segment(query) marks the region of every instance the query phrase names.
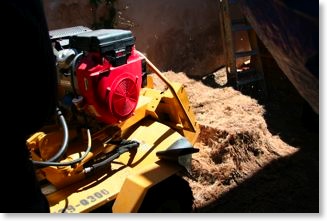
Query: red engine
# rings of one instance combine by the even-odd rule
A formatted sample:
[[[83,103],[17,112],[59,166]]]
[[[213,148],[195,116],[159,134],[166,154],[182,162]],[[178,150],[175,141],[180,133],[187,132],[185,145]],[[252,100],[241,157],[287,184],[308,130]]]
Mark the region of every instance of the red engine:
[[[129,31],[113,29],[100,29],[102,30],[89,31],[73,37],[71,40],[72,47],[82,52],[80,60],[77,62],[76,69],[77,89],[79,93],[85,100],[86,110],[100,120],[109,124],[113,124],[126,119],[132,115],[137,105],[139,94],[142,84],[142,59],[136,51],[134,44],[134,38]]]
[[[133,48],[125,64],[116,67],[112,65],[108,59],[97,52],[91,52],[81,59],[80,63],[77,68],[76,73],[77,80],[80,93],[86,100],[88,107],[88,111],[93,114],[98,118],[106,123],[116,123],[127,118],[132,114],[136,107],[142,82],[142,60]]]

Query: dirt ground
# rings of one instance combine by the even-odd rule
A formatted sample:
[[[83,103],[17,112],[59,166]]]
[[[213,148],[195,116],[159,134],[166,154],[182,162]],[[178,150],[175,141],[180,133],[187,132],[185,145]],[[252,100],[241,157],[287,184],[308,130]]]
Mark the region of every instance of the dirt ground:
[[[274,74],[266,77],[269,96],[265,99],[256,96],[255,86],[246,91],[238,90],[226,85],[226,73],[224,67],[216,72],[201,79],[191,79],[183,73],[176,73],[171,71],[163,73],[168,79],[184,84],[201,130],[199,138],[195,145],[200,151],[193,155],[192,168],[192,177],[184,177],[189,181],[195,199],[193,207],[195,212],[202,213],[283,213],[304,212],[315,213],[319,212],[319,129],[318,116],[307,110],[308,106],[282,74]]]

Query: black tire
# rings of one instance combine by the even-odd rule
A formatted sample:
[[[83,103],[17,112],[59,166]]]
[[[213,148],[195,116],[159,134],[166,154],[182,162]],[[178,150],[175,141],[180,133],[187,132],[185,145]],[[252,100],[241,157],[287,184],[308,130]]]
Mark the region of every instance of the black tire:
[[[192,191],[190,187],[188,182],[182,178],[176,175],[174,175],[156,185],[149,189],[141,206],[138,212],[141,213],[188,213],[192,212],[193,200],[194,200]]]

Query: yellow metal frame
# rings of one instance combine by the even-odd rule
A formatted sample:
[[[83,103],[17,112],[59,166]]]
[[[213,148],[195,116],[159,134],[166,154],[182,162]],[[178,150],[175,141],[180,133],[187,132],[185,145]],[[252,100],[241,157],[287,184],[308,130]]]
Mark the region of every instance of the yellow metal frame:
[[[152,186],[174,174],[183,168],[177,164],[160,160],[156,155],[157,151],[165,150],[177,140],[182,137],[180,134],[164,124],[149,119],[142,121],[135,131],[127,139],[139,140],[140,145],[134,153],[125,153],[112,163],[111,168],[96,175],[81,180],[52,193],[47,195],[48,200],[51,206],[51,212],[71,212],[76,213],[85,212],[89,212],[115,199],[113,212],[136,212],[142,202],[147,190]]]
[[[176,141],[184,137],[193,144],[196,140],[199,133],[199,126],[196,121],[185,90],[182,84],[171,83],[146,59],[148,64],[168,86],[169,90],[162,91],[153,88],[153,80],[149,75],[147,81],[147,87],[141,89],[139,100],[133,116],[125,121],[92,134],[92,150],[85,159],[75,167],[65,166],[67,167],[51,166],[36,171],[40,180],[47,179],[51,183],[44,186],[43,190],[50,204],[50,212],[55,213],[63,212],[74,213],[89,212],[109,202],[114,202],[112,211],[121,213],[132,212],[137,212],[145,196],[148,189],[181,170],[182,168],[178,163],[161,160],[156,156],[156,152],[165,150]],[[109,167],[101,170],[89,177],[82,172],[84,163],[105,151],[112,151],[114,147],[104,145],[103,140],[118,134],[121,139],[136,140],[140,143],[139,147],[122,155],[111,163]],[[49,134],[38,132],[26,141],[34,160],[41,160],[36,151],[49,140],[58,144],[61,139],[60,135]],[[71,143],[67,155],[72,160],[82,154],[86,146],[82,141],[78,140]],[[52,144],[46,147],[54,148]],[[74,131],[69,132],[76,135]]]
[[[176,164],[172,164],[168,162],[158,162],[150,165],[148,165],[144,168],[140,172],[127,177],[119,193],[113,206],[113,212],[118,213],[129,213],[133,212],[133,213],[137,212],[140,207],[145,196],[149,188],[155,185],[179,171],[182,169]]]

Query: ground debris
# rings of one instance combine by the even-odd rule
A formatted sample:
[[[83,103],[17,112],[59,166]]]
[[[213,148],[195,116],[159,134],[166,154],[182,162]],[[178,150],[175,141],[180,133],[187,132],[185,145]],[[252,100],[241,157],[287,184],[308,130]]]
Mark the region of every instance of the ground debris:
[[[168,78],[173,81],[179,82],[184,84],[201,130],[199,137],[195,145],[200,151],[193,155],[192,168],[192,173],[193,179],[187,178],[193,191],[195,197],[194,208],[198,210],[212,204],[212,202],[219,200],[220,197],[237,186],[241,184],[271,162],[295,154],[298,149],[285,143],[278,135],[272,135],[268,129],[265,117],[265,107],[257,102],[257,100],[245,95],[231,87],[217,87],[213,88],[200,81],[188,78],[184,73],[175,73],[170,71],[163,74]]]

